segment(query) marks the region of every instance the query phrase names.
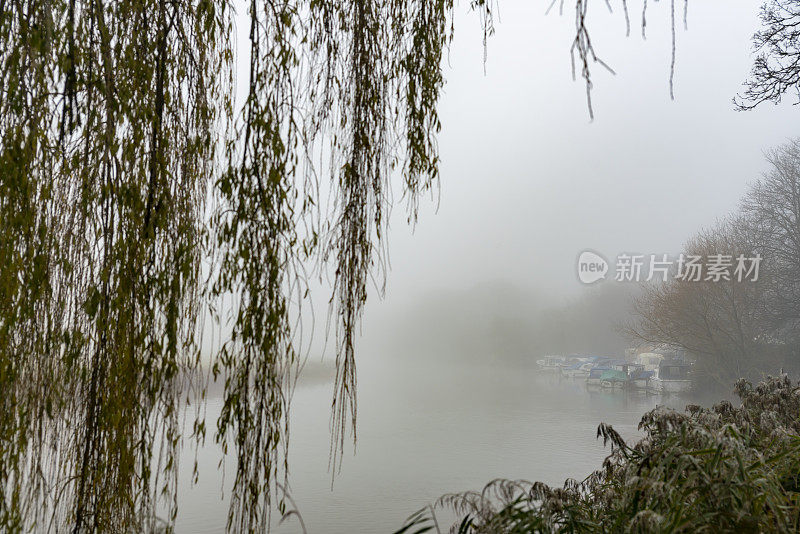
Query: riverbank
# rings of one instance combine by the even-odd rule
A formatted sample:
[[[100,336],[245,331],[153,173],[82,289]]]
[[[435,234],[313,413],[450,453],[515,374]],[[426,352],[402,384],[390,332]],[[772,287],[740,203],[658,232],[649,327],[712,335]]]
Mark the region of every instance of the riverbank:
[[[800,388],[785,376],[769,378],[755,386],[742,380],[734,386],[741,403],[737,406],[725,400],[708,409],[690,404],[684,412],[660,407],[645,414],[639,426],[644,436],[630,446],[613,427],[601,424],[596,434],[612,451],[599,469],[581,481],[569,480],[559,487],[521,481],[500,480],[492,482],[481,492],[471,492],[443,496],[430,510],[413,516],[400,532],[420,532],[435,521],[434,510],[446,509],[458,513],[461,533],[567,532],[796,532],[800,527]]]

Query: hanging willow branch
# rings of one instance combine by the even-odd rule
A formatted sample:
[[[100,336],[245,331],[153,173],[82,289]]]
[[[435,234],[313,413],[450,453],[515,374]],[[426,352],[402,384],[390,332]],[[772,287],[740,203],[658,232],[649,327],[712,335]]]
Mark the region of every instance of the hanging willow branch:
[[[383,269],[390,170],[400,168],[411,220],[415,218],[419,195],[435,186],[438,166],[436,105],[443,82],[441,59],[451,35],[452,0],[338,2],[333,0],[251,1],[247,5],[249,78],[243,103],[234,101],[233,5],[226,1],[119,0],[0,1],[0,191],[0,388],[0,529],[87,532],[154,531],[163,519],[170,526],[176,514],[176,473],[183,430],[178,417],[205,360],[226,386],[214,438],[237,458],[227,529],[240,532],[265,529],[273,496],[282,496],[290,390],[289,372],[296,363],[296,306],[307,297],[308,265],[330,266],[333,276],[332,314],[336,318],[337,370],[332,417],[332,463],[337,466],[347,428],[355,429],[355,334],[366,299],[368,277]],[[201,316],[208,314],[231,336],[201,360]],[[191,432],[200,440],[205,436],[206,422],[198,417]],[[489,8],[478,0],[472,4],[490,24]],[[326,153],[326,165],[312,159],[314,153]],[[331,206],[322,201],[323,190],[336,199]],[[326,173],[331,186],[319,186]]]
[[[452,38],[453,0],[252,0],[236,6],[229,0],[0,0],[0,439],[0,531],[144,532],[175,523],[178,452],[185,432],[179,418],[189,395],[203,396],[201,361],[224,383],[223,406],[213,434],[224,450],[237,456],[227,528],[234,532],[264,531],[274,502],[282,511],[291,372],[297,361],[299,307],[307,301],[309,277],[332,275],[331,318],[335,325],[337,368],[332,406],[332,467],[338,468],[348,428],[355,438],[356,400],[355,335],[366,299],[368,277],[381,278],[385,267],[385,240],[393,170],[401,178],[410,221],[415,221],[419,197],[437,187],[439,157],[436,136],[441,126],[436,108],[443,85],[442,58]],[[589,90],[591,64],[597,60],[586,27],[587,0],[576,0],[576,37],[573,47]],[[229,336],[209,354],[201,354],[206,314]],[[249,32],[244,54],[238,58],[233,44],[234,6],[246,17]],[[493,6],[486,0],[471,0],[468,7],[479,15],[485,37],[493,33]],[[236,100],[234,68],[238,61],[249,65],[242,103]],[[206,422],[199,416],[190,435],[204,439]]]
[[[575,36],[570,51],[570,56],[573,80],[575,80],[577,71],[576,66],[580,66],[580,74],[585,83],[587,107],[590,119],[594,119],[594,111],[592,103],[592,93],[593,87],[591,66],[597,63],[613,75],[617,73],[602,59],[598,56],[594,48],[587,23],[589,0],[575,0]],[[674,101],[674,86],[676,55],[676,41],[675,0],[669,0],[670,18],[671,50],[669,76],[669,90],[670,98]],[[625,23],[626,36],[630,36],[630,21],[628,5],[628,0],[620,0]],[[642,39],[646,39],[647,16],[648,4],[647,0],[643,0],[641,24],[641,31]],[[563,13],[564,0],[551,0],[547,13],[558,3],[559,11]],[[688,29],[687,17],[688,13],[688,0],[684,0],[683,17],[684,28]],[[613,12],[613,7],[610,0],[605,0],[608,11]]]
[[[174,517],[176,452],[179,438],[178,399],[182,372],[195,366],[194,333],[200,302],[199,266],[207,177],[214,174],[214,128],[219,90],[215,80],[223,62],[222,14],[209,4],[79,1],[62,2],[0,2],[0,61],[3,73],[0,102],[0,254],[4,258],[0,286],[0,386],[3,408],[0,424],[0,530],[118,531],[154,529],[156,500]]]

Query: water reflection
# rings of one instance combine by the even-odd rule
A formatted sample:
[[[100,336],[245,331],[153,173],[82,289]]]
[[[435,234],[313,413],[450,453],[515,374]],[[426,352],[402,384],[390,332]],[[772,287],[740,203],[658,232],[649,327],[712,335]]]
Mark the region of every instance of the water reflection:
[[[342,472],[336,478],[332,489],[328,465],[330,385],[323,370],[312,368],[307,379],[301,381],[293,399],[290,460],[292,493],[310,533],[392,532],[406,516],[446,492],[478,489],[494,477],[521,478],[559,484],[569,477],[582,478],[600,466],[607,452],[594,436],[599,422],[611,423],[625,439],[636,439],[640,416],[660,403],[681,409],[694,399],[656,396],[618,390],[587,389],[583,380],[538,373],[533,366],[492,363],[462,363],[406,360],[392,361],[363,358],[359,370],[358,454],[346,453]],[[220,452],[211,444],[199,452],[200,484],[190,488],[191,458],[185,457],[177,532],[220,532],[224,526],[227,507],[221,499],[222,471],[217,469]],[[300,531],[295,519],[275,529],[279,533]],[[214,421],[220,409],[217,400],[209,401],[208,420]]]

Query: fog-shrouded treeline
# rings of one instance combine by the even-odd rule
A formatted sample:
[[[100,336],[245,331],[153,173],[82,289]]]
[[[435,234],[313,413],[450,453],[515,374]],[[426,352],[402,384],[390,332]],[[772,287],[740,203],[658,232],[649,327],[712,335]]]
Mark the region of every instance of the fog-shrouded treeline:
[[[629,284],[603,284],[584,288],[582,292],[570,299],[556,298],[539,291],[505,282],[486,282],[468,289],[431,292],[404,309],[389,333],[384,338],[384,350],[407,357],[473,360],[497,359],[510,362],[534,361],[543,354],[583,354],[622,355],[629,343],[619,327],[631,320],[633,298],[638,288]]]
[[[635,303],[638,319],[631,332],[643,340],[681,346],[697,359],[696,374],[701,381],[727,385],[740,377],[754,379],[783,370],[792,374],[800,372],[798,324],[800,317],[800,140],[793,140],[766,153],[769,167],[762,177],[751,185],[735,212],[712,227],[699,232],[687,242],[683,254],[707,257],[718,254],[729,256],[735,268],[738,256],[761,257],[757,281],[753,275],[741,282],[732,272],[729,280],[709,281],[704,272],[702,281],[688,281],[678,278],[646,288]]]

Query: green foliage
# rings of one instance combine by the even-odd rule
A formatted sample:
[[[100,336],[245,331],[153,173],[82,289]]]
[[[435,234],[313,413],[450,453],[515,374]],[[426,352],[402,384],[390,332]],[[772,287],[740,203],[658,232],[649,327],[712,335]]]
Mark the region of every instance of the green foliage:
[[[797,532],[800,522],[800,387],[784,377],[770,378],[755,386],[741,379],[734,387],[742,402],[738,408],[725,400],[708,410],[690,404],[684,413],[660,407],[644,415],[639,426],[645,436],[631,447],[609,426],[601,424],[597,433],[612,450],[600,469],[582,481],[568,480],[561,488],[523,481],[496,480],[487,485],[483,491],[443,496],[435,506],[454,510],[462,516],[452,531],[462,533],[600,532]],[[435,516],[420,512],[409,519],[405,529],[433,524]]]
[[[416,216],[417,200],[437,179],[436,106],[443,82],[441,58],[451,37],[452,0],[341,2],[316,0],[249,2],[249,80],[244,103],[234,101],[234,5],[226,0],[179,2],[160,0],[19,0],[0,4],[0,272],[0,530],[150,531],[162,528],[154,510],[166,509],[168,530],[176,513],[177,454],[184,432],[178,416],[187,397],[204,394],[200,349],[205,336],[201,318],[210,312],[215,328],[231,333],[206,358],[225,385],[223,407],[213,437],[237,457],[228,526],[231,531],[261,530],[268,524],[272,496],[282,494],[279,476],[285,473],[290,368],[297,362],[299,305],[307,300],[309,279],[333,271],[338,363],[333,418],[333,460],[336,465],[347,427],[356,425],[354,338],[370,274],[382,268],[390,169],[400,167],[411,220]],[[199,414],[191,434],[202,441],[207,425]],[[487,24],[489,12],[483,2],[475,2]]]
[[[400,170],[410,220],[415,220],[419,195],[436,187],[438,163],[436,105],[443,85],[442,58],[452,36],[453,0],[249,1],[249,76],[244,103],[235,99],[234,4],[228,0],[167,1],[163,0],[0,0],[0,403],[0,531],[142,532],[163,529],[155,509],[166,509],[166,529],[170,531],[176,514],[177,454],[185,433],[179,421],[184,402],[193,395],[205,398],[200,350],[213,328],[230,334],[208,354],[214,376],[225,382],[223,408],[213,437],[237,456],[228,527],[232,531],[264,530],[286,466],[287,414],[291,390],[288,378],[299,346],[299,307],[308,300],[308,280],[330,274],[334,285],[330,304],[336,327],[337,371],[332,417],[332,464],[337,467],[347,428],[356,428],[354,335],[367,296],[367,278],[382,274],[391,170]],[[589,89],[588,59],[595,59],[578,0],[576,48]],[[487,35],[493,31],[491,2],[471,0]],[[191,433],[200,443],[208,428],[200,410]],[[199,320],[210,314],[214,325]]]

